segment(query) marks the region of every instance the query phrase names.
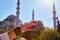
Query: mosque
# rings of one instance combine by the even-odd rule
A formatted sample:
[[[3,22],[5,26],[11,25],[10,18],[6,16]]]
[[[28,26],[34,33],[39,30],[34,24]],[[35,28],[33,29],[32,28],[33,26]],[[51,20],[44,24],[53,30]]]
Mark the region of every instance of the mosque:
[[[34,10],[32,10],[32,19],[31,22],[28,22],[23,24],[21,24],[21,20],[19,19],[19,14],[21,13],[19,11],[20,10],[19,4],[20,5],[20,0],[18,0],[18,2],[17,2],[17,8],[16,9],[18,10],[16,11],[16,16],[15,15],[10,15],[6,19],[4,19],[2,25],[1,25],[2,27],[7,27],[5,30],[8,30],[7,31],[3,33],[3,35],[0,35],[3,36],[4,39],[4,36],[3,35],[5,35],[6,36],[5,39],[7,39],[9,37],[9,40],[13,40],[15,37],[20,34],[20,32],[32,31],[31,30],[40,30],[40,29],[43,30],[43,27],[44,27],[43,22],[39,20],[39,21],[34,20],[34,17],[35,15],[34,15]],[[10,28],[10,27],[12,27]],[[22,30],[20,31],[20,30]],[[7,36],[9,36],[7,37]]]
[[[24,32],[34,30],[43,30],[44,26],[42,21],[38,20],[40,21],[36,21],[34,18],[35,14],[34,16],[34,10],[32,10],[32,18],[31,22],[26,22],[28,23],[21,24],[21,20],[19,18],[20,11],[19,13],[20,7],[19,8],[20,2],[20,0],[18,0],[17,5],[17,9],[16,16],[14,15],[10,15],[5,19],[3,20],[3,24],[1,25],[2,27],[7,26],[7,27],[10,26],[14,28],[15,29],[9,29],[11,30],[7,31],[7,35],[9,36],[9,40],[13,40],[19,33],[17,32],[20,32],[20,28],[22,32]],[[53,0],[53,19],[54,29],[58,28],[58,32],[60,29],[60,24],[58,18],[57,16],[56,18],[56,11],[55,6],[55,2]],[[12,36],[12,34],[13,34],[13,35]]]
[[[1,27],[5,27],[5,28],[7,27],[7,29],[9,29],[10,30],[10,28],[17,28],[18,26],[21,27],[22,33],[23,31],[27,31],[32,29],[39,29],[40,28],[40,29],[43,28],[44,25],[43,25],[43,22],[39,20],[39,21],[37,21],[35,20],[34,16],[36,16],[34,15],[34,9],[32,10],[32,19],[31,22],[28,22],[23,24],[21,23],[21,20],[19,19],[19,14],[21,13],[19,12],[20,8],[19,5],[20,5],[20,0],[18,0],[17,7],[16,9],[17,9],[16,16],[15,15],[10,15],[7,18],[3,20],[3,24],[1,25]],[[21,25],[22,24],[22,25]]]
[[[4,26],[6,27],[6,26],[11,26],[14,27],[15,29],[16,27],[21,26],[22,31],[25,28],[27,29],[30,28],[30,26],[33,28],[35,28],[35,29],[38,28],[37,26],[39,25],[37,22],[39,22],[34,19],[34,17],[35,15],[34,15],[34,9],[32,10],[32,19],[31,22],[25,23],[24,24],[21,23],[21,19],[19,19],[19,14],[21,13],[19,11],[20,10],[19,4],[20,5],[20,0],[18,0],[17,7],[16,9],[17,9],[16,15],[10,15],[6,19],[3,20],[3,24],[1,25],[3,28]],[[53,11],[52,12],[53,13],[53,25],[54,25],[54,29],[58,28],[58,29],[60,29],[58,25],[60,24],[59,22],[58,17],[56,17],[56,8],[55,8],[55,2],[53,1]],[[42,21],[39,21],[40,23],[40,27],[43,28],[44,25],[43,25],[43,22]],[[30,25],[30,26],[27,27],[22,27],[22,26]],[[33,25],[32,27],[31,25]],[[22,25],[21,24],[22,24]],[[35,26],[34,26],[35,25]]]

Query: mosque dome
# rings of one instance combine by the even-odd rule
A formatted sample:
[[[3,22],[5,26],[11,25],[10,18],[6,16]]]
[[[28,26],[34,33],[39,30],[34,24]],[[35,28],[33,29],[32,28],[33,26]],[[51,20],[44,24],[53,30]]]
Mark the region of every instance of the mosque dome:
[[[7,21],[13,22],[16,18],[16,16],[14,15],[10,15],[4,20]]]
[[[6,18],[12,19],[16,19],[16,16],[14,15],[10,15]]]

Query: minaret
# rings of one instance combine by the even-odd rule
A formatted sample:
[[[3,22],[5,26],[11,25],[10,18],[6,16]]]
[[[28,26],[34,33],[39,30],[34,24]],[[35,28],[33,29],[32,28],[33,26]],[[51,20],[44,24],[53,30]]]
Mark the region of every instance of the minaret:
[[[59,20],[57,15],[57,31],[60,32],[60,25]]]
[[[18,0],[17,4],[17,8],[15,9],[17,9],[16,16],[17,16],[16,21],[17,22],[16,24],[18,27],[19,21],[19,17],[20,11],[19,13],[20,7],[19,8],[20,2],[20,0]]]
[[[34,10],[33,8],[32,15],[32,21],[34,21]]]
[[[57,25],[59,25],[59,20],[57,15]]]
[[[54,29],[56,29],[56,12],[55,5],[55,1],[53,0],[53,17]]]

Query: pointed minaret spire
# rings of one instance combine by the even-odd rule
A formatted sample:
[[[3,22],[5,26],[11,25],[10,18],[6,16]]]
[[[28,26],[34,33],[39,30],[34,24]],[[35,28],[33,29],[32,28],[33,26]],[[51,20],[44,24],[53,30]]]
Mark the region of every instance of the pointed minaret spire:
[[[34,10],[33,8],[32,15],[32,21],[34,21]]]
[[[20,0],[18,0],[17,5],[17,9],[16,7],[17,11],[16,14],[17,18],[16,19],[17,23],[16,23],[18,27],[19,21],[19,17],[20,11],[19,13],[20,7],[19,8],[20,2]]]
[[[55,5],[55,1],[53,0],[53,19],[54,25],[54,29],[56,29],[56,12]]]
[[[56,11],[55,6],[55,1],[53,0],[53,10]]]

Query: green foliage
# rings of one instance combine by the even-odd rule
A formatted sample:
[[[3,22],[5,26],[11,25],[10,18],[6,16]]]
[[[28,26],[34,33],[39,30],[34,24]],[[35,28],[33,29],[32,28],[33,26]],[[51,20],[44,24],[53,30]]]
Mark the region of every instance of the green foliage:
[[[57,32],[55,38],[55,40],[60,40],[60,32]]]
[[[49,29],[46,30],[46,29],[42,31],[39,38],[41,40],[60,40],[60,33],[57,32],[57,30]]]

